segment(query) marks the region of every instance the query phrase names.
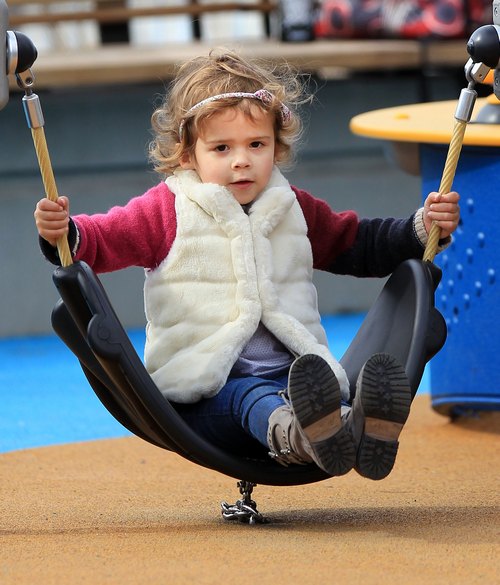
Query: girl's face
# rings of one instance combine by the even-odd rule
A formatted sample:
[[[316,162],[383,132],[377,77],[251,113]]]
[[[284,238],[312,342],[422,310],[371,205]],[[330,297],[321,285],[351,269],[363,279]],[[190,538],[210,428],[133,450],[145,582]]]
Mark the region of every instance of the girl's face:
[[[213,183],[227,187],[239,203],[243,205],[253,202],[268,184],[275,161],[275,147],[274,116],[254,105],[251,118],[238,109],[225,108],[203,121],[195,146],[193,157],[187,153],[181,162],[181,168],[195,170],[203,183]]]

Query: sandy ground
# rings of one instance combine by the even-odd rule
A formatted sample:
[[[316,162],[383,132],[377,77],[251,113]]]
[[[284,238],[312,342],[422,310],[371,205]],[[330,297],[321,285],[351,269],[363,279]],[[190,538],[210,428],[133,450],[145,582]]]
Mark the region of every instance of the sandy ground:
[[[0,455],[0,581],[1,585],[140,584],[166,584],[279,583],[410,584],[500,585],[500,412],[489,413],[455,423],[431,411],[428,396],[417,397],[401,439],[400,451],[394,471],[385,481],[371,482],[354,473],[306,486],[286,487],[257,486],[253,495],[261,512],[271,520],[271,524],[250,526],[223,521],[218,507],[221,500],[235,501],[239,496],[235,480],[197,466],[134,437],[20,451]]]

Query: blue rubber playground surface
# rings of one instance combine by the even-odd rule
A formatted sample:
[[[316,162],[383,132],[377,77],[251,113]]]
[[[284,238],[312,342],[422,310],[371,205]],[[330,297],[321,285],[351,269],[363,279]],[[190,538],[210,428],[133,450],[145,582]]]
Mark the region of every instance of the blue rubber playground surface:
[[[129,432],[115,420],[101,404],[88,384],[75,357],[56,335],[0,339],[0,452],[66,443],[129,436]],[[363,320],[363,314],[324,317],[323,322],[328,335],[330,348],[333,354],[340,357],[348,346]],[[128,333],[138,353],[142,356],[144,344],[144,331],[134,330]],[[420,386],[419,393],[429,392],[430,386],[427,370]]]

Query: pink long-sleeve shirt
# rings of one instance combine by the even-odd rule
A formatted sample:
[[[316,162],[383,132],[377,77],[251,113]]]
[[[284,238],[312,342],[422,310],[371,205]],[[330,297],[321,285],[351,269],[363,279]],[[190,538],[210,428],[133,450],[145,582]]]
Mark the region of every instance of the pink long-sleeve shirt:
[[[142,195],[133,199],[124,207],[114,207],[104,214],[78,215],[73,218],[81,235],[75,259],[85,261],[98,273],[109,272],[132,266],[139,266],[149,269],[154,269],[165,259],[176,237],[175,197],[165,183],[160,183]],[[308,236],[311,242],[315,268],[328,269],[334,259],[352,245],[356,237],[359,221],[357,215],[352,211],[337,213],[333,212],[326,202],[315,198],[304,191],[294,188],[308,227]]]

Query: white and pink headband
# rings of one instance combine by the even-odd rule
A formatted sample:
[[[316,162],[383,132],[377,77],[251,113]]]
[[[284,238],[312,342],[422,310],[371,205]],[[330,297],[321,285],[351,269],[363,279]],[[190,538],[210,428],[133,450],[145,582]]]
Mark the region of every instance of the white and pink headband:
[[[272,93],[264,89],[260,89],[253,93],[241,92],[232,92],[215,95],[205,99],[195,104],[188,110],[180,124],[179,129],[179,137],[181,138],[184,125],[187,118],[196,110],[209,103],[220,100],[230,98],[238,98],[255,99],[260,101],[266,105],[270,105],[274,99]],[[285,104],[281,103],[280,108],[281,117],[283,123],[287,123],[290,119],[291,115],[291,111]]]

